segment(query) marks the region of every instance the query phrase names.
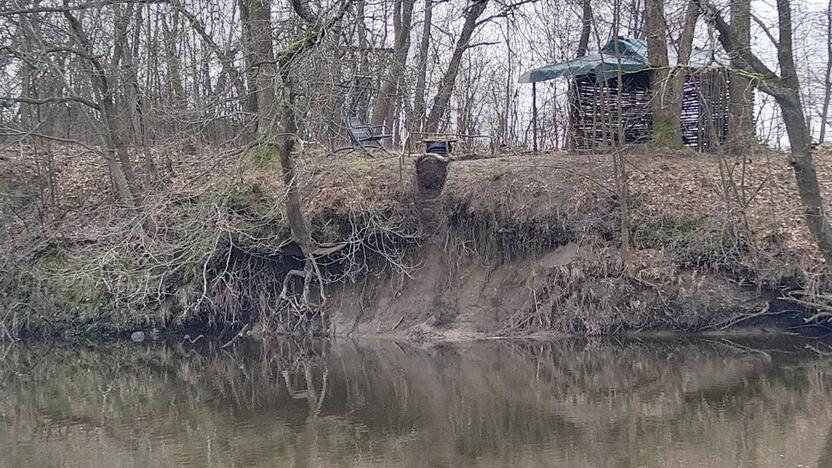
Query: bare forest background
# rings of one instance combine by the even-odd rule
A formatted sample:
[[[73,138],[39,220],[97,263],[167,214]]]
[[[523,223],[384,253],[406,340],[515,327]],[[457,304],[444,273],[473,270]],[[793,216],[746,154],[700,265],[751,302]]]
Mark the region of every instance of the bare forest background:
[[[745,168],[751,154],[770,148],[790,167],[789,183],[796,183],[799,214],[822,263],[832,264],[832,231],[825,199],[826,172],[819,172],[814,147],[832,138],[832,0],[777,0],[773,3],[743,0],[0,0],[0,244],[7,254],[0,272],[9,273],[41,260],[56,245],[115,244],[96,250],[94,285],[105,285],[117,302],[160,303],[176,295],[173,280],[200,284],[187,310],[201,310],[208,295],[212,264],[239,251],[224,217],[232,195],[206,208],[210,213],[185,228],[169,215],[197,198],[186,194],[185,183],[207,181],[244,158],[274,161],[280,183],[281,219],[287,229],[271,236],[270,256],[291,244],[299,250],[300,263],[281,273],[273,299],[284,301],[296,294],[297,313],[316,300],[326,302],[324,262],[353,245],[384,251],[372,236],[416,237],[387,223],[376,231],[354,225],[348,241],[322,242],[307,211],[316,176],[327,170],[309,161],[333,161],[333,151],[349,144],[344,117],[358,114],[384,134],[389,154],[401,155],[427,132],[488,136],[467,142],[473,153],[516,155],[540,149],[540,162],[569,147],[569,81],[561,79],[536,84],[536,124],[533,120],[531,86],[517,83],[521,74],[532,68],[593,53],[617,35],[645,40],[652,65],[653,145],[679,149],[678,125],[685,66],[694,46],[729,58],[736,79],[731,79],[730,135],[717,164],[723,194],[736,193],[739,217],[764,184],[777,184],[770,173],[757,188],[733,183],[734,167]],[[618,150],[612,152],[618,238],[624,260],[630,250],[630,189],[635,159]],[[138,278],[141,286],[122,297],[111,291]],[[252,264],[271,257],[260,252],[245,253]],[[67,220],[86,225],[84,234],[66,228]],[[238,298],[260,295],[256,287],[247,285]],[[109,267],[119,249],[130,259]],[[215,283],[228,282],[228,260]],[[396,266],[402,255],[381,254]],[[152,253],[165,244],[168,258]],[[241,239],[269,243],[237,231]],[[378,229],[375,216],[361,222]],[[255,278],[252,269],[234,279]],[[180,273],[187,261],[195,273]],[[20,290],[17,279],[3,287]],[[21,311],[32,302],[16,301]]]
[[[520,74],[532,67],[565,60],[599,49],[613,34],[649,39],[648,31],[662,32],[658,39],[677,52],[691,45],[723,51],[713,24],[693,3],[681,0],[585,1],[578,0],[450,1],[420,0],[366,0],[331,2],[220,0],[29,1],[4,0],[0,10],[0,137],[5,150],[19,143],[39,147],[47,180],[56,143],[73,143],[103,155],[118,193],[127,200],[141,196],[144,186],[164,180],[166,168],[179,152],[206,146],[237,150],[256,139],[259,114],[275,111],[268,95],[280,94],[282,73],[294,83],[292,103],[298,127],[295,137],[307,147],[330,151],[345,143],[344,110],[358,105],[373,125],[383,125],[395,146],[411,132],[436,131],[489,135],[495,147],[532,147],[530,86],[516,83]],[[830,5],[818,0],[789,2],[794,60],[805,117],[813,141],[829,140],[830,74]],[[729,21],[732,15],[749,40],[747,47],[774,71],[779,71],[777,7],[762,2],[738,1],[709,3]],[[562,149],[567,143],[566,81],[554,80],[538,86],[539,144],[542,149]],[[754,120],[759,140],[778,149],[790,147],[780,109],[771,96],[757,93]],[[292,66],[278,72],[279,55],[295,46],[313,29],[321,29],[320,45]],[[359,104],[347,85],[357,77],[370,77],[369,88]],[[165,148],[160,156],[153,148]]]

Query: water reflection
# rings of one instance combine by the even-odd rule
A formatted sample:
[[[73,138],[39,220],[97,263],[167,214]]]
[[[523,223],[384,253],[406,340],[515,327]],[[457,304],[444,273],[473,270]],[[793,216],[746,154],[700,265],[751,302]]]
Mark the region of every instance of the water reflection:
[[[120,343],[88,347],[10,346],[0,349],[0,467],[99,467],[386,466],[739,467],[832,466],[832,361],[793,342],[674,341],[660,342],[497,342],[423,348],[392,343],[317,342],[241,343],[223,351],[206,343],[199,347]]]

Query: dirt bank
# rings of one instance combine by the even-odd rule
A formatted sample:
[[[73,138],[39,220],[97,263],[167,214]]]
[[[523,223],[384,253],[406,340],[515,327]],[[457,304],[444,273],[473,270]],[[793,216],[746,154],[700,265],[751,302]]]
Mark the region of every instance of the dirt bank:
[[[772,326],[802,325],[807,312],[786,299],[808,282],[821,285],[825,279],[819,258],[795,212],[797,200],[788,183],[788,165],[770,158],[730,168],[744,171],[742,185],[755,187],[754,199],[733,200],[734,193],[720,193],[728,175],[717,178],[726,163],[713,156],[676,153],[630,155],[633,216],[631,232],[635,250],[625,262],[619,252],[617,203],[612,188],[610,161],[605,155],[560,155],[537,158],[521,157],[453,161],[441,194],[428,197],[439,200],[439,226],[430,232],[415,256],[420,267],[408,274],[386,272],[366,277],[358,283],[337,286],[329,304],[334,334],[387,335],[451,339],[546,332],[595,335],[648,330],[721,331],[741,325],[754,325],[753,332],[770,331]]]
[[[256,153],[224,158],[206,152],[181,161],[168,185],[150,194],[141,213],[130,213],[112,205],[109,187],[91,175],[94,163],[61,166],[60,185],[77,198],[63,201],[60,215],[38,221],[37,199],[26,202],[26,184],[16,184],[15,220],[5,226],[2,300],[6,314],[0,318],[6,335],[86,333],[111,334],[150,328],[174,330],[196,325],[227,332],[245,326],[256,333],[325,333],[457,338],[552,333],[596,335],[651,330],[708,331],[774,318],[784,324],[801,324],[817,310],[825,314],[829,279],[801,219],[797,195],[785,156],[766,152],[728,160],[716,156],[635,148],[629,155],[632,253],[624,260],[619,251],[620,221],[609,156],[561,153],[536,156],[466,157],[446,164],[431,158],[298,157],[305,211],[321,253],[323,293],[304,303],[297,301],[298,285],[286,274],[300,265],[299,250],[291,241],[283,212],[283,190],[273,155]],[[832,156],[824,149],[818,155],[819,173],[829,182]],[[3,164],[16,164],[14,174],[27,174],[26,162],[10,159]]]
[[[740,287],[718,275],[681,270],[668,261],[641,263],[628,267],[609,257],[615,253],[582,249],[577,243],[571,243],[536,256],[499,264],[489,264],[476,260],[452,259],[436,246],[426,248],[421,255],[422,267],[408,278],[396,274],[364,279],[359,285],[340,285],[330,299],[333,333],[339,335],[372,335],[405,336],[417,339],[462,339],[533,334],[540,332],[577,335],[598,335],[647,330],[700,331],[723,328],[737,318],[764,310],[768,301],[757,289]]]

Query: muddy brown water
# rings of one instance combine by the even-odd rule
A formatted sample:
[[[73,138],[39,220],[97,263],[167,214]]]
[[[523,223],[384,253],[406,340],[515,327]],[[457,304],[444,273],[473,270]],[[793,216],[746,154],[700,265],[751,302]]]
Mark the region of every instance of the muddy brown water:
[[[74,347],[0,344],[0,467],[468,467],[832,467],[832,359],[813,350],[831,351],[830,345],[798,340],[743,341],[734,339],[674,340],[653,341],[483,342],[425,347],[389,342],[328,341],[259,343],[240,342],[226,349],[201,341],[197,346],[151,343],[114,343]]]

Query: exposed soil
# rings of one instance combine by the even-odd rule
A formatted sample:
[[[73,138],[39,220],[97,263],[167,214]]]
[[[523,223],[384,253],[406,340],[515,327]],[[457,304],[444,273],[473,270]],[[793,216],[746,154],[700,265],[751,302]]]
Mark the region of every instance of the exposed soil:
[[[790,169],[781,154],[764,153],[738,164],[710,155],[666,152],[652,155],[641,153],[630,154],[632,190],[635,201],[633,236],[636,251],[628,262],[622,264],[616,248],[616,219],[609,158],[603,155],[568,155],[458,160],[451,163],[441,199],[446,228],[416,254],[421,268],[409,275],[384,274],[366,278],[361,284],[338,286],[330,304],[335,334],[384,335],[452,339],[537,333],[600,334],[664,329],[719,333],[742,327],[743,333],[765,333],[803,327],[807,311],[789,300],[793,296],[783,292],[809,281],[824,285],[826,271],[801,221]],[[827,173],[831,154],[819,152],[819,171]]]
[[[814,308],[823,312],[830,289],[827,271],[804,225],[790,167],[782,154],[766,152],[729,160],[712,155],[661,151],[642,146],[629,153],[632,256],[624,262],[619,253],[619,221],[610,156],[560,153],[535,156],[469,157],[445,163],[434,158],[391,159],[298,157],[305,212],[317,241],[326,248],[347,242],[349,246],[321,258],[327,283],[322,315],[288,311],[279,297],[287,270],[297,268],[299,251],[288,235],[282,207],[284,193],[275,162],[269,154],[221,157],[205,152],[177,157],[170,183],[163,191],[151,192],[142,225],[154,228],[137,235],[133,217],[114,206],[101,162],[76,152],[57,159],[59,189],[73,197],[61,197],[58,211],[41,216],[34,169],[11,153],[3,156],[0,169],[15,167],[14,216],[4,225],[3,299],[16,312],[4,326],[12,331],[43,322],[50,331],[83,324],[82,330],[122,332],[153,327],[173,329],[194,323],[223,328],[248,323],[258,333],[294,333],[303,317],[326,317],[328,323],[305,330],[338,334],[385,335],[450,339],[546,333],[591,335],[663,330],[711,332],[776,320],[779,327],[802,324]],[[818,170],[827,201],[832,199],[832,150],[817,151]]]
[[[720,331],[732,322],[766,309],[769,299],[754,288],[738,286],[720,275],[680,271],[666,267],[664,273],[675,275],[674,280],[655,284],[639,277],[646,271],[661,267],[640,265],[631,276],[618,274],[609,276],[588,270],[606,263],[604,259],[593,259],[576,244],[569,244],[536,257],[500,264],[485,264],[475,260],[454,260],[438,247],[432,246],[421,251],[422,267],[410,277],[387,275],[366,278],[362,283],[338,286],[331,295],[332,332],[337,335],[404,336],[417,339],[470,339],[494,336],[523,336],[537,333],[579,335],[600,335],[647,330]],[[753,321],[751,325],[767,324],[769,331],[798,323],[793,316],[778,327],[767,321]],[[574,284],[559,284],[557,279],[565,273],[576,276]]]
[[[447,175],[447,169],[448,163],[430,156],[423,156],[416,160],[416,174],[418,185],[423,196],[434,196],[439,194],[444,186]]]

